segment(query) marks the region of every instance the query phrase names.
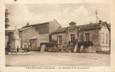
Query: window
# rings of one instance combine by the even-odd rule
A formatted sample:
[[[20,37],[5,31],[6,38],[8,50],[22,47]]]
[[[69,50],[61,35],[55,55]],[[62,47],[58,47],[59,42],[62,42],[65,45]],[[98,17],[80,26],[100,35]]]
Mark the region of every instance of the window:
[[[102,33],[101,38],[102,38],[102,42],[103,44],[107,44],[107,39],[108,41],[107,36],[107,35],[104,31],[104,33]]]
[[[88,39],[90,39],[89,35],[90,37],[89,33],[85,33],[85,37],[86,41],[91,41]]]
[[[58,36],[57,39],[58,39],[58,43],[62,43],[62,36]]]
[[[75,34],[71,34],[71,41],[74,41],[75,39]]]
[[[106,44],[108,44],[109,37],[107,33],[106,34]]]
[[[104,34],[103,32],[101,38],[102,36],[102,43],[104,43]]]
[[[106,36],[105,39],[106,37],[106,42],[104,43],[108,44],[109,42],[109,34],[107,32],[105,36]]]

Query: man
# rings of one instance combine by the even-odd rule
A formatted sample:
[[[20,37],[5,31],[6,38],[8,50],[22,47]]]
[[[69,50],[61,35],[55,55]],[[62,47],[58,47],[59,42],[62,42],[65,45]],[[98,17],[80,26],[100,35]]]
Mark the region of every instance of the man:
[[[75,49],[72,51],[76,53],[77,52],[78,44],[78,39],[75,39],[73,42],[73,48]]]

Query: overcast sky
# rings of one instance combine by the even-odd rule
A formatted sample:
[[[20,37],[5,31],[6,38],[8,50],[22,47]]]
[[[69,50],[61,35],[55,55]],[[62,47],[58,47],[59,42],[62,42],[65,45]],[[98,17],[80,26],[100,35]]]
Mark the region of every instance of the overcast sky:
[[[83,24],[87,24],[91,22],[95,22],[96,21],[96,17],[95,12],[97,10],[99,18],[102,20],[109,22],[110,22],[110,9],[109,5],[105,4],[7,4],[6,7],[9,11],[10,13],[9,17],[10,21],[9,25],[10,24],[11,26],[9,27],[13,29],[16,25],[19,28],[23,26],[28,22],[31,24],[41,23],[44,22],[51,21],[55,19],[56,20],[63,26],[68,26],[68,24],[70,21],[74,21],[75,22],[79,25]]]

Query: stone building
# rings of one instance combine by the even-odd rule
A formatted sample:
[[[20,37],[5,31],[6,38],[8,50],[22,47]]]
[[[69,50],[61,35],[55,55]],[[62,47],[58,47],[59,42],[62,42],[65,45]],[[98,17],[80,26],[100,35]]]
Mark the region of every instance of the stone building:
[[[104,51],[109,51],[110,49],[110,24],[108,24],[105,22],[99,21],[99,23],[92,23],[85,25],[80,25],[79,28],[80,29],[79,32],[79,40],[82,41],[91,41],[93,44],[92,51],[96,52],[95,51],[97,52],[102,51],[106,52]]]
[[[29,48],[31,50],[40,50],[40,44],[43,43],[48,43],[50,40],[50,33],[58,28],[60,25],[56,20],[52,20],[54,21],[44,22],[45,23],[31,24],[32,25],[28,24],[20,29],[20,33],[21,43],[21,48]]]
[[[58,48],[59,48],[63,49],[67,47],[67,45],[69,42],[73,42],[73,41],[78,39],[78,29],[75,22],[71,22],[69,25],[69,27],[63,27],[65,28],[59,27],[58,29],[51,33],[52,40],[57,42],[57,44]]]
[[[54,40],[57,41],[58,46],[61,45],[61,46],[65,45],[67,49],[68,42],[69,43],[70,43],[75,40],[77,42],[75,42],[76,44],[74,45],[77,45],[77,49],[75,49],[76,47],[73,48],[74,53],[75,52],[78,51],[76,52],[81,52],[85,50],[86,49],[87,51],[85,52],[98,52],[102,51],[107,52],[105,51],[109,52],[110,50],[110,32],[111,32],[110,28],[110,24],[109,24],[105,22],[102,22],[101,20],[97,23],[93,23],[82,25],[77,25],[73,22],[72,21],[69,25],[69,27],[59,28],[53,32],[52,32],[51,36],[53,41]]]

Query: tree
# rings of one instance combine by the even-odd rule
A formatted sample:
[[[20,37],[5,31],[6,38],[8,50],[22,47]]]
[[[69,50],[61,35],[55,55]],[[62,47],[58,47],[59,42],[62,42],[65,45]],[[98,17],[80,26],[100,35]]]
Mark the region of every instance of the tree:
[[[9,25],[9,18],[8,17],[9,13],[7,8],[5,11],[5,28],[7,28],[11,25]]]

